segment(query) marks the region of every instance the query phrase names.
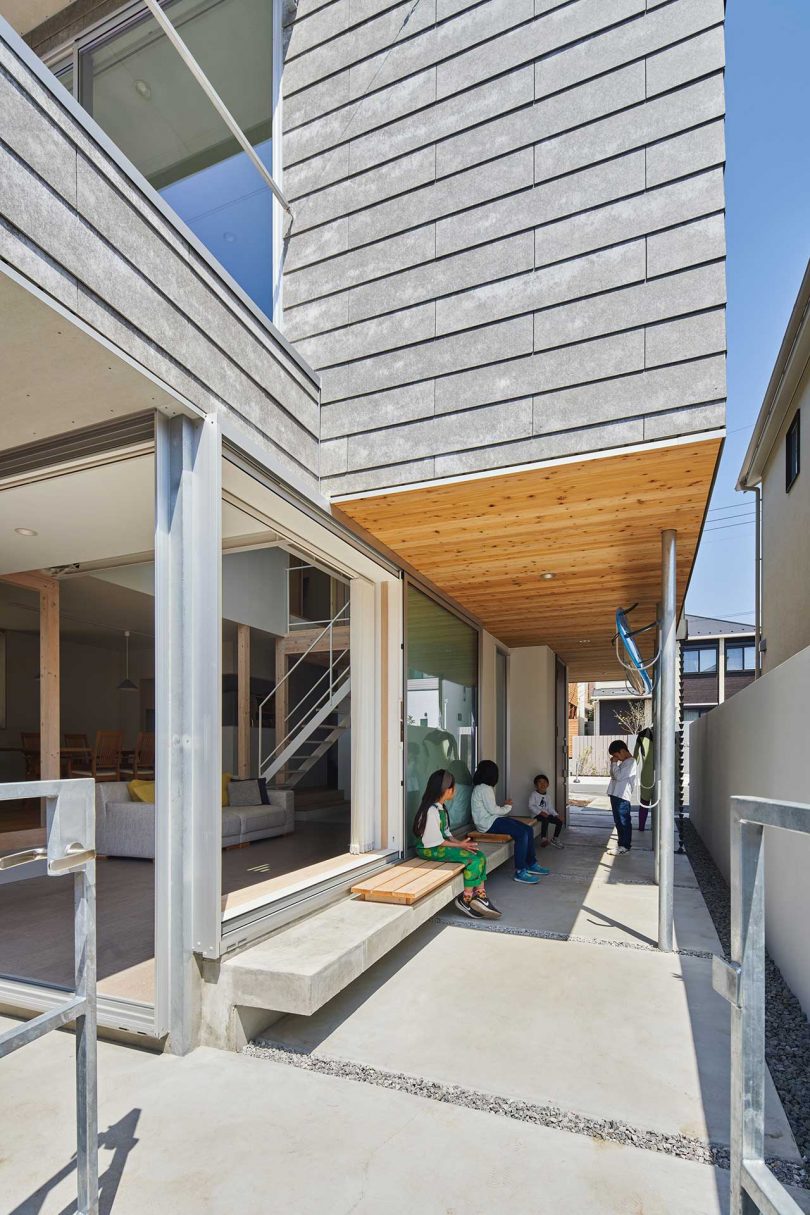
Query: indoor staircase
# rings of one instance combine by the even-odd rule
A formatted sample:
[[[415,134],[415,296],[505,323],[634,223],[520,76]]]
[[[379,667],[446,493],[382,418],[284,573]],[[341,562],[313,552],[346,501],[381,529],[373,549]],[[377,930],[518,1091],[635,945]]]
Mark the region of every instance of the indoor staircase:
[[[259,756],[259,775],[289,788],[295,787],[350,726],[350,665],[348,615],[349,605],[345,604],[325,626],[317,632],[259,707],[259,737],[263,738],[262,719],[268,715],[270,703],[274,704],[276,725],[274,746],[268,754]],[[313,684],[290,706],[291,693],[295,674],[304,663],[325,667]],[[302,637],[299,629],[297,639]]]

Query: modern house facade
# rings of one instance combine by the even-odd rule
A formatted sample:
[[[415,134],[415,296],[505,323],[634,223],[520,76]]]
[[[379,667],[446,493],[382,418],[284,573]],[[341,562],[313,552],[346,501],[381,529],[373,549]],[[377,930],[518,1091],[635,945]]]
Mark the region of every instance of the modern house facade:
[[[759,621],[761,676],[690,729],[690,814],[722,872],[729,874],[729,798],[741,794],[806,803],[810,771],[807,746],[807,689],[810,678],[810,634],[808,630],[808,593],[810,570],[810,505],[807,472],[807,437],[802,435],[802,417],[810,398],[810,271],[806,269],[739,477],[738,489],[757,492],[760,534],[757,546]],[[806,1012],[810,1012],[810,953],[805,933],[795,931],[810,913],[806,877],[810,854],[804,835],[766,829],[766,927],[768,948]]]
[[[744,688],[755,679],[755,658],[756,636],[750,625],[694,615],[686,615],[686,636],[680,643],[682,684],[680,720],[686,726]]]
[[[723,6],[721,0],[527,2],[267,3],[240,0],[23,5],[3,0],[3,338],[8,397],[0,460],[2,628],[22,695],[7,698],[3,740],[10,756],[23,723],[16,708],[39,682],[38,771],[55,777],[72,758],[63,731],[155,734],[153,803],[137,813],[154,828],[153,869],[110,849],[110,894],[100,889],[99,931],[111,934],[101,1021],[189,1049],[237,1006],[282,1010],[295,985],[265,942],[293,924],[299,944],[321,910],[342,906],[352,881],[408,851],[414,798],[434,767],[451,766],[458,782],[453,820],[466,821],[471,771],[480,757],[496,758],[510,793],[521,799],[539,766],[551,773],[562,805],[568,746],[568,679],[616,675],[611,640],[615,608],[637,601],[646,620],[661,598],[661,533],[677,532],[678,605],[682,604],[724,435]],[[53,969],[32,977],[19,958],[0,960],[3,1004],[43,1008],[60,984]],[[0,888],[22,932],[48,933],[32,881]],[[127,889],[145,930],[139,949],[121,954],[122,918],[112,887]],[[139,702],[108,696],[125,633]],[[249,784],[263,776],[271,800],[252,806],[247,788],[223,794],[223,770]],[[345,794],[345,805],[308,807],[302,791],[317,784]],[[39,638],[39,679],[20,657]],[[128,804],[99,793],[104,815]]]

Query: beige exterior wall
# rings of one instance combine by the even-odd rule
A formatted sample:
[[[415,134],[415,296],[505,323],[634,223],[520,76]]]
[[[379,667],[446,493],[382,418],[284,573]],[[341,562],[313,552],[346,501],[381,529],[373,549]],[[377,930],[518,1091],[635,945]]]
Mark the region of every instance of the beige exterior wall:
[[[510,748],[510,783],[509,794],[513,799],[517,811],[525,811],[532,788],[532,778],[539,771],[547,772],[554,788],[555,756],[555,654],[548,646],[515,648],[511,650],[509,696],[511,725]]]
[[[810,644],[810,470],[810,364],[806,369],[794,398],[789,407],[769,457],[763,478],[763,598],[762,633],[768,648],[763,656],[763,670],[768,672]],[[785,436],[797,409],[802,407],[800,474],[788,493],[785,487]]]
[[[779,666],[690,726],[690,812],[692,821],[727,880],[730,860],[730,796],[743,794],[807,803],[810,796],[810,753],[807,746],[808,730],[807,690],[810,685],[810,647],[790,657]],[[770,829],[766,829],[766,938],[770,952],[805,1011],[810,1015],[810,938],[805,927],[810,919],[810,836]]]

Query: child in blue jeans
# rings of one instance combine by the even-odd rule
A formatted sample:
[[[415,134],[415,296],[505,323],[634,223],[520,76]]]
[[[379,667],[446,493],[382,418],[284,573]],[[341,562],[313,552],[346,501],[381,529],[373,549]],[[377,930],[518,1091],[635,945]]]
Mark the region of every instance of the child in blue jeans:
[[[610,767],[610,779],[607,790],[610,800],[617,831],[619,847],[618,854],[627,854],[632,848],[631,800],[637,777],[637,764],[627,747],[622,741],[616,740],[610,744],[608,750],[611,758]]]

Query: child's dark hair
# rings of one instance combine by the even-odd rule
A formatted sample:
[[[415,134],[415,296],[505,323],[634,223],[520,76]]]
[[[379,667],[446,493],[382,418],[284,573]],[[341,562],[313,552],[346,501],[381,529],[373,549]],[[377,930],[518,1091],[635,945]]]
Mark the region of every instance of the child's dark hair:
[[[473,786],[485,784],[493,787],[498,784],[499,778],[499,770],[498,766],[494,761],[488,760],[482,760],[477,767],[473,779]]]
[[[543,773],[540,773],[534,777],[533,783],[536,785],[538,781],[543,780],[548,784],[550,783],[547,775]]]
[[[609,744],[608,751],[610,755],[615,755],[621,751],[625,751],[628,750],[626,743],[620,740],[615,740]]]
[[[428,811],[433,804],[437,803],[440,796],[449,790],[455,788],[455,779],[452,773],[445,769],[441,769],[433,772],[429,778],[418,809],[414,818],[413,829],[414,835],[421,839],[426,827]]]

